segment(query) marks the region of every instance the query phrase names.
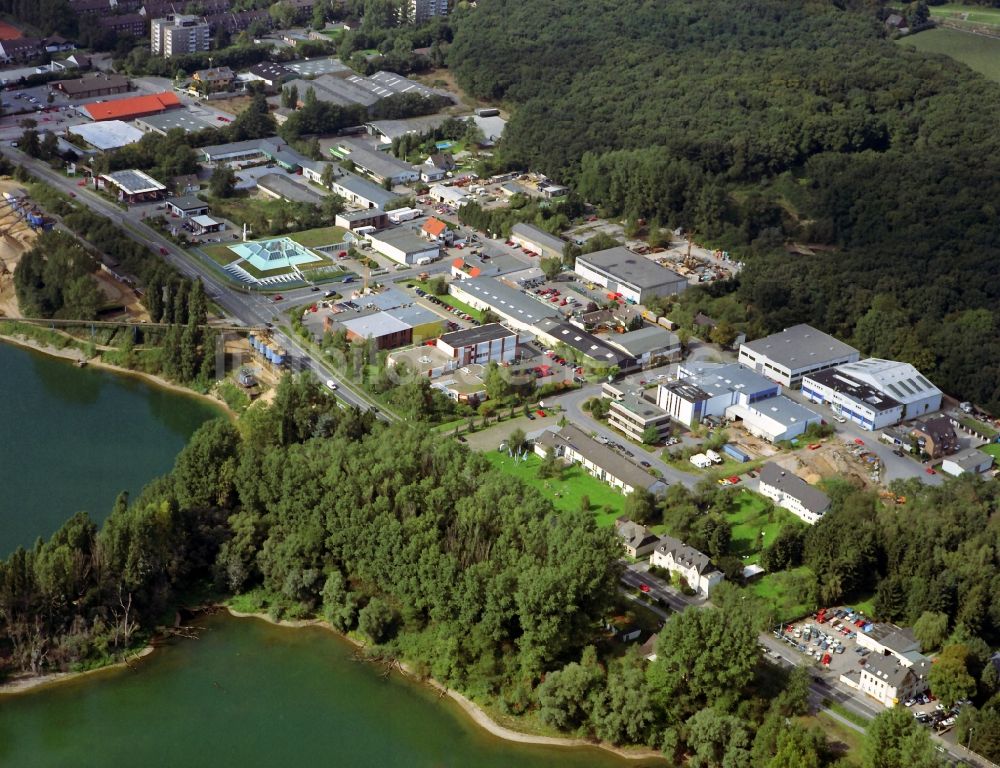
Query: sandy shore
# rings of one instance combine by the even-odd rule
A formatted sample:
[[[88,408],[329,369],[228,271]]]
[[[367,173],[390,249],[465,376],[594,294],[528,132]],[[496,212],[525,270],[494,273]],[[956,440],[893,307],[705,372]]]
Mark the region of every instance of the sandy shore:
[[[17,676],[0,685],[0,696],[17,694],[52,685],[124,667],[148,655],[154,651],[153,646],[147,646],[140,651],[128,656],[126,660],[102,667],[80,672],[60,672],[37,676],[29,675]]]
[[[234,419],[236,415],[225,402],[215,397],[197,392],[153,374],[137,371],[106,363],[97,358],[87,358],[82,351],[72,348],[55,348],[28,337],[0,334],[0,340],[20,347],[33,350],[49,356],[76,362],[84,362],[87,366],[115,372],[117,374],[137,378],[164,389],[205,401],[225,412],[229,418]]]
[[[664,759],[662,754],[656,751],[647,749],[638,749],[626,750],[605,742],[570,738],[545,736],[525,733],[502,726],[494,720],[478,705],[460,693],[445,686],[432,678],[418,677],[406,664],[399,664],[405,675],[415,681],[423,682],[452,698],[476,724],[492,735],[508,741],[525,744],[564,747],[590,747],[603,749],[625,759]],[[328,623],[318,619],[289,621],[285,620],[276,621],[266,613],[247,613],[225,606],[230,615],[237,618],[253,618],[280,626],[294,628],[312,626],[324,628],[358,647],[363,647],[362,643],[333,629]]]

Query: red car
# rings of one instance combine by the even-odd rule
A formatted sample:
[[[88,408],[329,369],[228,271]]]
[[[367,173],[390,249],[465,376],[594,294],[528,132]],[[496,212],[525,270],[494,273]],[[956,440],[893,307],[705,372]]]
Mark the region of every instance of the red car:
[[[272,299],[273,302],[279,302],[283,300],[283,296],[279,294],[276,294]]]
[[[540,410],[536,410],[536,412],[537,416],[541,417],[545,417],[547,415],[546,414],[543,410],[539,409]]]
[[[646,584],[645,583],[641,583],[639,587],[640,591],[644,593],[649,593],[650,591],[650,587]]]
[[[931,467],[927,467],[925,470],[926,474],[933,475],[937,474],[935,469]]]
[[[164,247],[160,247],[159,249],[160,255],[164,256],[168,255],[168,250]]]
[[[858,445],[865,445],[864,440],[863,440],[859,438],[854,438],[854,443]]]
[[[741,479],[737,476],[732,476],[728,478],[727,478],[730,484],[734,485],[739,483]]]

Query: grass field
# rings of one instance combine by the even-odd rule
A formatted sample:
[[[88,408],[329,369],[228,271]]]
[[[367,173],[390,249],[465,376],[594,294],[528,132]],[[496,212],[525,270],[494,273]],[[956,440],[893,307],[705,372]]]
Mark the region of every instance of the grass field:
[[[537,473],[542,461],[537,455],[531,453],[526,461],[516,461],[506,454],[495,450],[484,453],[489,462],[503,471],[520,479],[550,500],[556,508],[562,511],[579,511],[582,497],[588,496],[598,527],[612,526],[615,518],[622,514],[625,498],[622,493],[590,475],[578,465],[564,469],[562,480],[540,478]]]
[[[981,25],[1000,26],[1000,9],[974,5],[968,5],[957,3],[950,3],[943,5],[929,7],[931,17],[937,19],[949,19],[957,21],[965,21]]]
[[[1000,444],[994,443],[982,446],[981,446],[980,450],[992,456],[1000,462]]]
[[[770,507],[770,512],[765,511],[769,506],[768,500],[759,495],[745,489],[737,493],[725,516],[732,527],[731,553],[740,557],[744,557],[747,564],[756,563],[759,557],[760,551],[773,542],[781,528],[787,525],[798,525],[802,524],[794,515],[780,508]]]
[[[343,227],[331,226],[315,229],[307,230],[289,235],[290,239],[304,246],[312,248],[339,243],[343,242],[343,238],[347,231]]]
[[[899,39],[899,44],[912,46],[921,52],[947,55],[957,61],[966,65],[973,70],[996,82],[1000,82],[1000,39],[982,36],[946,28],[937,28]]]
[[[222,245],[214,245],[210,246],[202,246],[201,250],[215,262],[221,266],[225,266],[237,260],[240,257],[226,246]]]
[[[483,322],[483,317],[484,313],[458,300],[449,294],[435,296],[443,303],[455,307],[465,312],[480,322]],[[433,293],[429,286],[429,282],[416,280],[406,281],[414,285],[431,294]]]
[[[803,566],[792,570],[766,574],[760,579],[752,584],[750,588],[753,593],[764,599],[772,606],[774,619],[784,622],[800,618],[816,609],[815,601],[810,594],[816,579],[808,567]]]

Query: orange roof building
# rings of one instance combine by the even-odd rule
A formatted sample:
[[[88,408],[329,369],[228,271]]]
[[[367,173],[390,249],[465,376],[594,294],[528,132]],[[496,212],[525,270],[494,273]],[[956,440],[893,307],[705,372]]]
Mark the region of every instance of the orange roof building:
[[[423,224],[422,229],[425,234],[431,239],[440,239],[448,229],[447,224],[443,221],[432,217]]]
[[[169,109],[180,107],[181,103],[176,94],[169,92],[162,92],[154,94],[139,96],[112,101],[96,102],[83,105],[81,109],[92,119],[96,121],[111,120],[130,120],[161,113]]]

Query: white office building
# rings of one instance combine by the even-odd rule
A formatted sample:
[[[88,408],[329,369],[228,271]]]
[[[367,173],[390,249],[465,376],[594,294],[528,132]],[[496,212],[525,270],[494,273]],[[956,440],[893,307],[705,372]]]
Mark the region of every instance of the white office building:
[[[903,419],[904,408],[902,404],[873,387],[841,372],[841,368],[835,368],[808,375],[802,379],[801,391],[804,396],[812,402],[830,407],[835,413],[869,431],[880,430],[898,423]]]
[[[942,401],[942,392],[927,379],[913,366],[907,363],[875,358],[869,358],[837,367],[837,372],[870,386],[885,396],[892,398],[903,406],[902,420],[909,421],[940,410]]]
[[[731,421],[740,421],[742,426],[748,433],[772,443],[789,440],[800,437],[811,424],[819,425],[823,420],[820,415],[782,395],[778,395],[753,403],[737,403],[726,409],[726,418]]]
[[[808,524],[812,525],[819,521],[830,508],[831,500],[826,494],[810,485],[793,473],[784,469],[772,462],[768,462],[760,469],[759,484],[759,492],[779,506],[790,511]]]
[[[497,323],[491,323],[481,326],[457,331],[443,335],[436,341],[436,347],[456,363],[456,367],[474,364],[484,365],[492,361],[500,364],[513,362],[515,358],[518,334]]]
[[[801,384],[803,377],[823,370],[858,361],[860,357],[858,350],[808,325],[800,324],[775,334],[741,345],[738,360],[741,364],[762,375],[787,387],[795,388]]]

